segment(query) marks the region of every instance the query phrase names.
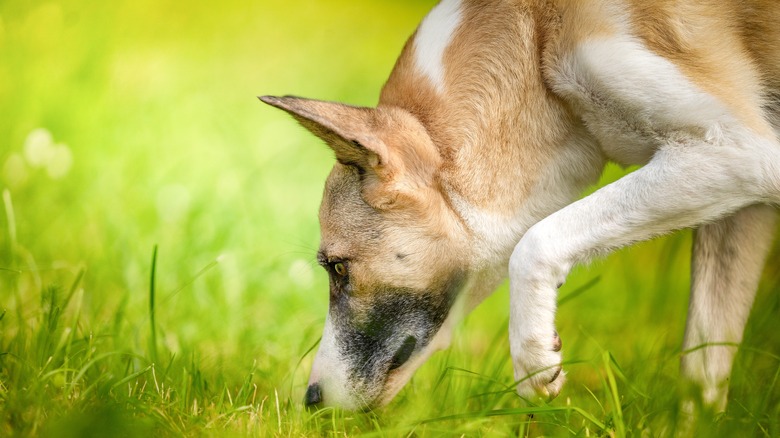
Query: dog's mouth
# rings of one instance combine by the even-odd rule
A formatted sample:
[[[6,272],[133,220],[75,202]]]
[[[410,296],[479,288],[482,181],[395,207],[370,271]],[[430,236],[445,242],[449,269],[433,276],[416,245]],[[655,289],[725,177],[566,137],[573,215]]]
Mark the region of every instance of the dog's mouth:
[[[421,346],[413,336],[408,336],[396,352],[391,363],[392,368],[389,369],[380,395],[374,400],[373,407],[380,407],[388,404],[402,389],[413,373],[435,352],[448,347],[450,342],[452,319],[442,326],[439,331],[429,342]]]
[[[392,399],[402,388],[407,379],[406,375],[410,373],[408,367],[403,366],[411,364],[416,361],[410,361],[414,355],[418,344],[417,338],[411,335],[407,335],[388,363],[384,376],[383,382],[379,392],[372,401],[365,403],[361,410],[367,412],[373,409],[381,407],[389,403]]]
[[[390,363],[389,372],[399,368],[407,362],[413,353],[417,344],[417,339],[413,336],[409,335],[411,336],[407,336],[401,346],[392,358]]]

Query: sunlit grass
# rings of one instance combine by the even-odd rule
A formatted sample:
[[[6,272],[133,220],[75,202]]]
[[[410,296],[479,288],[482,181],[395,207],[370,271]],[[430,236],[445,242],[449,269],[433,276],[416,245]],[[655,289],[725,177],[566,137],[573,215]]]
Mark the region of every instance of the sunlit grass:
[[[514,394],[507,336],[507,289],[503,287],[460,326],[452,348],[431,358],[390,406],[375,412],[305,411],[300,402],[327,307],[326,278],[313,261],[318,237],[316,215],[323,182],[332,161],[329,151],[285,116],[256,102],[257,94],[296,94],[372,105],[405,39],[433,2],[225,2],[216,4],[162,2],[0,2],[0,357],[0,436],[354,436],[539,436],[669,436],[680,426],[680,398],[691,393],[677,378],[687,299],[690,233],[686,232],[634,247],[575,271],[560,292],[558,324],[569,381],[560,397],[548,405],[528,406]],[[776,250],[765,274],[736,364],[728,412],[717,417],[704,413],[694,425],[700,436],[780,436],[780,330],[780,263]],[[623,174],[611,166],[602,182]]]

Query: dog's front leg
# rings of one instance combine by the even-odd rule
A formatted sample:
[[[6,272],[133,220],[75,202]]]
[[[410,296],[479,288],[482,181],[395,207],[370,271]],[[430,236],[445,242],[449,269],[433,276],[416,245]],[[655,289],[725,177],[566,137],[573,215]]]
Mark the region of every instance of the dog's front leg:
[[[691,138],[681,143],[671,143],[662,147],[646,166],[549,216],[530,228],[516,247],[510,259],[510,343],[519,395],[527,397],[535,395],[555,397],[562,386],[560,343],[554,326],[556,291],[574,264],[584,262],[596,255],[667,232],[717,219],[764,198],[764,194],[751,192],[747,188],[763,186],[752,170],[761,163],[750,162],[751,155],[742,146],[723,139],[714,153],[709,142],[693,143]]]

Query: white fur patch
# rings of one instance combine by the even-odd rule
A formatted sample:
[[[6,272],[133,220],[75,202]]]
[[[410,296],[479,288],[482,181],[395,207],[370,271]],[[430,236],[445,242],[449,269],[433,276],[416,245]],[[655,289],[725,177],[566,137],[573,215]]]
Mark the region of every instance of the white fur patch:
[[[329,406],[339,406],[349,409],[357,409],[359,405],[353,396],[347,384],[347,370],[344,360],[339,353],[334,330],[329,313],[326,319],[325,325],[319,347],[312,368],[308,385],[319,384],[322,392],[323,404]]]
[[[672,133],[684,133],[701,129],[711,132],[719,124],[735,123],[726,108],[713,96],[700,90],[670,61],[650,51],[640,42],[627,35],[602,39],[595,39],[583,43],[558,66],[558,76],[554,87],[557,92],[581,106],[582,115],[588,127],[599,140],[610,158],[624,165],[648,163],[663,138]]]
[[[418,28],[414,43],[415,65],[432,83],[439,93],[444,90],[444,78],[445,68],[443,62],[443,56],[452,39],[453,35],[460,24],[462,17],[460,0],[443,0],[429,13]]]

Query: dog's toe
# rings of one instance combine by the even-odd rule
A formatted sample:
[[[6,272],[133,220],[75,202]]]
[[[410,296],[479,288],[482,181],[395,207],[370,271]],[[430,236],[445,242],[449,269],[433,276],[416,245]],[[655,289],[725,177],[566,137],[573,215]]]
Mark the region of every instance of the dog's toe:
[[[564,384],[565,374],[562,370],[562,357],[561,353],[562,343],[557,331],[551,330],[548,334],[536,336],[521,343],[522,348],[517,348],[512,351],[515,371],[515,378],[517,382],[517,392],[520,396],[528,401],[537,400],[549,401],[558,396]]]
[[[547,401],[550,401],[558,396],[561,391],[566,379],[565,378],[565,374],[560,367],[559,367],[551,381],[545,386],[547,394]]]

